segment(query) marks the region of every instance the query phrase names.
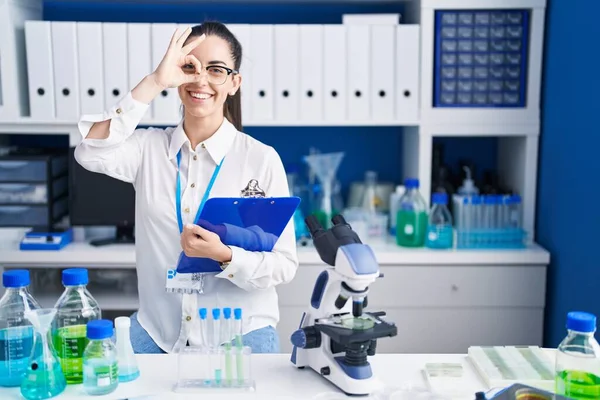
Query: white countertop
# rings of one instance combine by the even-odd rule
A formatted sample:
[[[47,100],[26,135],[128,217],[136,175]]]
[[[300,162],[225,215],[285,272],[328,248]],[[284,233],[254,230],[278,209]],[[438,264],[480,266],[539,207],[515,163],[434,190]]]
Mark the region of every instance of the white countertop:
[[[65,392],[54,398],[58,400],[69,399],[79,399],[120,400],[126,399],[135,400],[135,396],[149,396],[153,399],[220,399],[224,398],[269,400],[270,399],[290,399],[317,400],[351,398],[342,394],[337,388],[309,368],[299,370],[291,363],[289,354],[252,355],[252,372],[256,388],[255,392],[229,392],[225,389],[220,393],[182,394],[171,391],[177,380],[177,355],[137,355],[141,376],[135,381],[119,385],[118,389],[111,394],[103,396],[86,396],[81,385],[68,386]],[[369,358],[375,376],[382,381],[385,390],[388,394],[393,390],[412,388],[428,388],[422,370],[426,362],[440,363],[444,362],[459,363],[463,365],[463,378],[458,378],[457,387],[463,395],[452,397],[458,400],[473,400],[477,391],[485,391],[489,389],[473,368],[466,355],[441,354],[437,355],[379,354]],[[7,400],[21,399],[18,388],[0,388],[0,398]],[[360,399],[386,399],[374,395]]]
[[[524,249],[503,249],[435,250],[424,248],[407,248],[399,247],[391,241],[370,244],[374,251],[378,260],[381,265],[476,265],[547,265],[550,260],[549,252],[537,245]],[[73,242],[61,250],[57,251],[20,251],[17,243],[0,248],[0,266],[13,267],[25,267],[30,268],[55,266],[68,267],[72,266],[91,267],[118,267],[135,268],[135,246],[131,244],[110,245],[95,247],[83,242]],[[324,265],[314,247],[309,247],[298,247],[298,257],[301,265]]]

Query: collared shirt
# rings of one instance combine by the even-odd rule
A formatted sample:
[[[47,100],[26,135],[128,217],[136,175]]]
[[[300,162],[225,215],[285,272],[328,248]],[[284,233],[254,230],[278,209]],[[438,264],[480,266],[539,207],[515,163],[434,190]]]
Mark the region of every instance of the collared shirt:
[[[182,219],[184,224],[193,223],[199,204],[218,163],[225,158],[209,197],[238,197],[251,179],[256,179],[268,197],[289,197],[286,174],[280,157],[274,149],[239,131],[226,119],[213,135],[193,149],[180,123],[178,127],[135,129],[149,106],[136,100],[128,93],[119,103],[102,114],[82,116],[78,125],[83,138],[75,151],[75,158],[84,168],[133,184],[136,192],[135,213],[136,257],[139,299],[138,320],[156,343],[166,352],[175,352],[188,341],[192,345],[201,345],[198,308],[242,307],[243,313],[243,334],[270,325],[275,327],[279,319],[278,298],[275,286],[292,280],[298,267],[293,221],[290,221],[271,252],[251,252],[231,245],[233,259],[223,272],[205,277],[204,294],[189,294],[169,293],[165,291],[166,271],[174,268],[181,250],[180,237],[176,214],[175,195],[177,168],[176,154],[181,150]],[[85,139],[93,123],[111,119],[109,137],[105,139]]]

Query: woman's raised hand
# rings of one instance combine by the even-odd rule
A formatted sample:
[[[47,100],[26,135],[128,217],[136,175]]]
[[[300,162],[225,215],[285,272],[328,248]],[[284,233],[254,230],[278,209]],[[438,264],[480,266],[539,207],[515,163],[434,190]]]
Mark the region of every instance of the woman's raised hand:
[[[181,84],[194,82],[199,80],[202,67],[200,61],[193,55],[189,54],[192,50],[198,46],[205,38],[204,34],[195,38],[186,45],[183,45],[192,31],[189,27],[181,34],[177,28],[172,37],[168,48],[162,60],[152,75],[157,85],[163,88],[172,88],[180,86]],[[194,74],[184,71],[185,65],[192,65],[194,68]]]

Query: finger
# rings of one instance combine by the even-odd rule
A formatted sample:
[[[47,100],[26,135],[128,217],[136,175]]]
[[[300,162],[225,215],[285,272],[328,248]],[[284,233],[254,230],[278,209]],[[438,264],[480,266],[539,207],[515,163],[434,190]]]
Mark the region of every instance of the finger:
[[[206,35],[202,33],[202,35],[198,37],[193,39],[191,42],[186,45],[182,47],[182,51],[184,54],[188,54],[201,43],[206,39]]]
[[[195,70],[195,74],[200,74],[202,70],[202,65],[200,61],[193,55],[186,55],[184,59],[185,64],[191,64],[193,65]]]
[[[190,34],[192,30],[192,28],[191,27],[187,27],[179,37],[177,40],[176,44],[181,48]]]
[[[211,232],[197,225],[188,224],[190,225],[190,228],[194,234],[199,236],[202,237],[202,236],[207,237],[207,235]]]
[[[179,28],[176,28],[174,33],[173,33],[172,37],[170,41],[169,47],[173,47],[177,41],[177,39],[180,35],[179,32]]]

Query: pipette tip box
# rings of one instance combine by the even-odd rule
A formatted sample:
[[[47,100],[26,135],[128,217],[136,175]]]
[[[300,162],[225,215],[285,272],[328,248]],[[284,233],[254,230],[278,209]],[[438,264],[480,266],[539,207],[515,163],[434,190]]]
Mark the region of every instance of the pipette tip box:
[[[473,346],[468,349],[468,357],[489,388],[506,387],[518,383],[549,391],[554,391],[554,366],[550,356],[543,351],[540,347],[534,346],[519,347],[515,346],[504,346],[485,347]]]

